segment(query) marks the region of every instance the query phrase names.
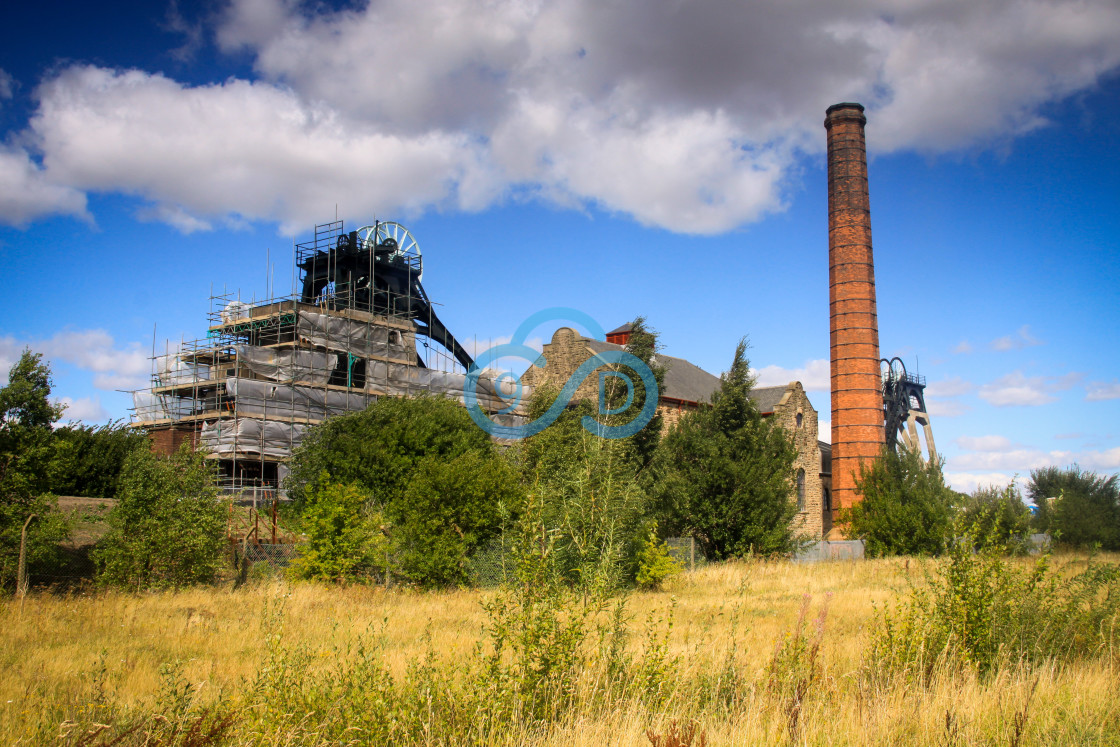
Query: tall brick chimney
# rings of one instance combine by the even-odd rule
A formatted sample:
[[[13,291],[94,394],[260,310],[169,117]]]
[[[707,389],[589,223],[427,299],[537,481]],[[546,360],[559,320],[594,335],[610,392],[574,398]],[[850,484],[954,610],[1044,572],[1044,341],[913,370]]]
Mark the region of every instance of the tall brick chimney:
[[[830,322],[832,470],[833,511],[852,506],[859,498],[854,489],[860,463],[877,457],[884,443],[884,419],[880,372],[876,298],[870,221],[863,106],[857,103],[840,103],[827,108],[824,125],[827,131],[828,161]]]

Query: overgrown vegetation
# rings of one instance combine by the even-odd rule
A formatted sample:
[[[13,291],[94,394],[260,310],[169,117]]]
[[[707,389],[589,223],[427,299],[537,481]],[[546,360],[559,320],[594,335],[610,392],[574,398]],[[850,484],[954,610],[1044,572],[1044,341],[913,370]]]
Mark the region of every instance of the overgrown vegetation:
[[[1110,550],[1120,549],[1120,476],[1102,476],[1073,465],[1068,468],[1047,467],[1032,471],[1027,488],[1028,497],[1038,508],[1034,524],[1039,531],[1048,531],[1062,544],[1074,547],[1087,547],[1096,546]]]
[[[861,496],[860,503],[841,512],[841,521],[848,524],[847,536],[864,539],[867,554],[872,557],[899,555],[936,555],[941,553],[948,537],[953,516],[953,502],[956,494],[946,485],[939,460],[924,461],[918,451],[905,449],[900,445],[897,452],[884,448],[879,458],[870,464],[861,464],[855,491]]]
[[[52,426],[64,409],[50,402],[51,372],[39,355],[26,350],[9,371],[8,384],[0,388],[0,585],[7,586],[16,578],[21,538],[25,525],[27,529],[26,561],[30,563],[52,562],[57,554],[57,545],[69,532],[66,519],[58,510],[54,497],[50,494],[49,469],[52,451]]]
[[[980,536],[975,525],[964,529],[926,583],[915,587],[897,609],[884,611],[872,636],[867,660],[875,676],[891,678],[901,676],[927,681],[939,667],[970,667],[983,676],[1002,668],[1046,662],[1067,663],[1115,655],[1120,609],[1120,568],[1114,563],[1089,562],[1080,572],[1053,572],[1049,554],[1027,566],[1007,558],[995,525],[988,538]]]
[[[788,434],[769,419],[764,419],[749,396],[753,385],[746,356],[746,340],[739,341],[729,372],[725,374],[711,407],[688,413],[663,441],[648,483],[665,526],[671,531],[695,537],[709,559],[739,558],[749,553],[774,554],[791,552],[798,543],[790,523],[798,510],[791,497],[796,452]]]
[[[206,460],[202,452],[192,450],[185,444],[171,457],[162,457],[145,450],[136,450],[127,457],[120,478],[118,503],[109,514],[110,529],[93,553],[101,583],[135,589],[173,587],[212,582],[226,565],[226,504],[218,500],[213,463]]]
[[[119,488],[120,476],[126,459],[133,451],[149,448],[148,436],[142,431],[132,428],[122,421],[111,421],[102,425],[91,425],[72,423],[56,428],[53,433],[51,455],[48,470],[52,493],[60,495],[106,498],[116,498]]]

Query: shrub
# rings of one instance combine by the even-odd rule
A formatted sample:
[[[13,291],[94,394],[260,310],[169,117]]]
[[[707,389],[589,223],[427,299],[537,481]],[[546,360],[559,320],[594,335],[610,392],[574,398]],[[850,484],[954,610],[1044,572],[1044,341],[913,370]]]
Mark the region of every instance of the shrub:
[[[387,543],[381,531],[382,520],[380,513],[367,511],[367,497],[356,486],[333,483],[324,475],[306,495],[300,526],[308,538],[300,547],[300,554],[291,567],[292,574],[299,578],[323,580],[352,580],[369,574],[376,568],[385,569]]]
[[[1034,470],[1027,488],[1029,497],[1039,508],[1035,525],[1042,531],[1050,531],[1059,542],[1068,546],[1085,547],[1096,545],[1108,550],[1120,550],[1120,477],[1113,475],[1105,477],[1082,469],[1075,465],[1065,469],[1050,467]]]
[[[939,460],[923,461],[919,453],[900,446],[897,452],[886,449],[870,464],[861,464],[855,491],[862,496],[862,500],[840,514],[841,521],[848,524],[847,535],[865,540],[867,554],[872,557],[899,555],[936,555],[941,553],[950,529],[954,492],[946,486]]]
[[[121,470],[128,455],[134,450],[148,448],[147,434],[118,420],[99,426],[94,426],[72,423],[55,429],[52,440],[49,473],[52,490],[55,494],[105,498],[113,498],[117,495]]]
[[[638,567],[636,577],[636,583],[639,588],[648,589],[659,589],[666,580],[680,572],[682,568],[681,563],[672,557],[666,542],[658,538],[656,522],[654,523],[647,537],[642,543],[638,551],[637,560]]]
[[[868,659],[873,673],[889,676],[903,675],[928,678],[938,664],[972,667],[984,675],[1003,663],[1054,661],[1114,655],[1112,635],[1120,612],[1120,567],[1091,563],[1087,569],[1073,575],[1051,570],[1049,555],[1028,566],[1006,557],[998,541],[983,541],[972,532],[966,532],[951,547],[946,558],[924,585],[915,587],[897,610],[884,609],[873,630]]]
[[[110,529],[93,553],[100,581],[107,584],[138,588],[172,587],[213,581],[223,566],[227,544],[225,504],[218,499],[213,464],[205,460],[203,452],[193,451],[185,444],[171,457],[158,456],[146,450],[133,451],[126,459],[121,473],[118,503],[109,514]]]
[[[978,489],[966,498],[958,510],[956,526],[969,528],[983,548],[990,543],[1011,553],[1023,553],[1027,550],[1031,519],[1031,514],[1013,483],[1004,488],[988,487]]]

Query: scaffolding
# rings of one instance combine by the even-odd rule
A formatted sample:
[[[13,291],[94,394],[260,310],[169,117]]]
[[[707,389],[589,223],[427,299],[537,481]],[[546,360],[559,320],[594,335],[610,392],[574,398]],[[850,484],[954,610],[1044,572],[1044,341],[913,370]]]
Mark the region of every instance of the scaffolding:
[[[280,497],[289,459],[310,428],[331,416],[362,410],[382,396],[409,397],[425,392],[446,396],[461,402],[470,357],[443,325],[419,282],[423,267],[414,239],[398,224],[376,224],[348,233],[340,221],[316,226],[314,239],[295,245],[295,266],[300,269],[299,286],[289,295],[245,302],[232,293],[211,294],[206,336],[153,355],[151,388],[133,392],[132,425],[149,431],[155,451],[169,454],[185,441],[204,448],[218,464],[222,491],[265,504]],[[513,427],[525,423],[524,407],[511,408],[517,382],[484,374],[476,391],[480,407],[496,422]]]

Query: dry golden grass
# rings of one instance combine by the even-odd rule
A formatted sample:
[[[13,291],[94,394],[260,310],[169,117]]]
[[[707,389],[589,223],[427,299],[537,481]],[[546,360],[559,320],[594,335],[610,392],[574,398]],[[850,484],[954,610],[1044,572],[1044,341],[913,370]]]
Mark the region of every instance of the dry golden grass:
[[[795,565],[787,562],[746,562],[714,565],[673,579],[664,592],[632,594],[627,606],[633,651],[640,651],[650,619],[659,631],[675,600],[668,650],[681,682],[691,681],[734,641],[747,680],[761,683],[776,642],[795,626],[804,595],[811,595],[814,616],[828,597],[829,610],[820,655],[824,675],[802,708],[796,733],[791,735],[786,712],[759,686],[734,707],[704,714],[672,692],[655,712],[628,700],[597,713],[578,712],[543,735],[509,735],[507,743],[530,742],[542,745],[650,745],[646,729],[664,730],[671,719],[695,719],[706,733],[707,745],[796,744],[1015,744],[1016,714],[1027,713],[1019,744],[1120,744],[1120,666],[1112,660],[1020,671],[1002,670],[984,682],[966,673],[941,673],[929,687],[908,686],[874,693],[860,676],[867,631],[878,605],[898,598],[910,581],[922,581],[922,563],[913,559]],[[373,629],[382,638],[388,666],[399,675],[431,649],[451,661],[473,657],[487,618],[479,604],[490,592],[419,593],[358,586],[334,587],[273,581],[235,590],[211,588],[143,595],[112,593],[67,597],[44,594],[0,602],[0,743],[19,743],[41,721],[96,717],[102,703],[124,710],[149,707],[159,689],[161,664],[179,661],[199,700],[215,699],[253,677],[268,658],[270,633],[281,631],[285,643],[319,652],[324,670],[333,664],[331,652]]]

